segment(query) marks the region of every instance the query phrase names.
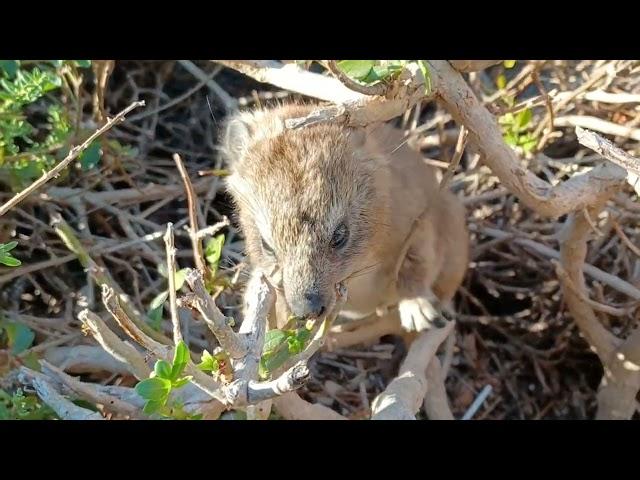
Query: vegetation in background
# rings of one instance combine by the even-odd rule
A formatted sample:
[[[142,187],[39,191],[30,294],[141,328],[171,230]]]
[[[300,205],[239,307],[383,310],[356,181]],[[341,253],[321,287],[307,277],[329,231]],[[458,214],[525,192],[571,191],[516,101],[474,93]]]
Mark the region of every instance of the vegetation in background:
[[[58,419],[52,409],[41,403],[37,396],[30,394],[26,396],[20,388],[12,395],[0,388],[0,420],[45,420]]]
[[[181,388],[190,382],[192,376],[181,376],[189,360],[189,350],[185,343],[181,341],[176,347],[172,363],[162,360],[156,361],[154,369],[149,378],[142,381],[136,385],[135,390],[146,402],[143,412],[148,415],[158,414],[162,417],[177,419],[200,419],[202,415],[190,415],[184,410],[183,405],[178,401],[168,402],[171,392]]]
[[[49,169],[71,149],[70,140],[78,133],[82,112],[79,89],[83,78],[82,71],[92,66],[90,60],[64,60],[42,61],[0,60],[0,179],[13,190],[19,190],[27,186]],[[99,145],[91,146],[80,158],[81,163],[85,168],[96,164],[99,159]]]

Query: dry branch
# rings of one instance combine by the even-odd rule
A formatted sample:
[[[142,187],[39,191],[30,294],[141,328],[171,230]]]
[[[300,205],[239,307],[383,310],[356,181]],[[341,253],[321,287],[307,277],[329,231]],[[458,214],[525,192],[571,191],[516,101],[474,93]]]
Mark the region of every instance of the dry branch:
[[[43,368],[43,372],[50,376],[57,377],[58,380],[81,398],[95,404],[100,404],[108,411],[128,416],[132,419],[139,419],[144,418],[137,406],[119,398],[99,390],[96,385],[80,381],[68,375],[63,371],[43,360],[42,359],[41,364]]]
[[[484,161],[505,186],[526,205],[543,216],[556,217],[585,208],[606,197],[623,183],[627,174],[617,166],[605,163],[584,174],[577,175],[557,186],[553,186],[522,167],[514,150],[504,142],[501,131],[494,117],[477,98],[460,73],[453,68],[449,62],[441,60],[428,60],[429,71],[434,95],[443,102],[455,120],[469,130],[470,139],[483,155]],[[391,119],[403,113],[425,96],[425,81],[419,69],[410,63],[384,98],[380,96],[364,96],[355,92],[345,96],[345,86],[323,76],[307,72],[294,65],[284,65],[274,61],[248,61],[244,62],[220,62],[262,81],[293,91],[305,90],[308,95],[339,104],[339,109],[332,105],[330,113],[324,116],[319,112],[330,112],[321,107],[309,116],[317,119],[340,119],[350,126],[362,126]],[[310,123],[308,118],[290,120],[288,128],[297,128]]]
[[[502,60],[450,60],[451,65],[460,72],[474,72],[482,70],[498,64],[502,62]]]
[[[170,313],[173,330],[173,342],[176,345],[183,340],[180,325],[177,309],[177,299],[175,283],[176,265],[175,255],[176,251],[174,242],[173,225],[172,223],[168,223],[164,239],[166,250],[167,271],[168,279]]]
[[[429,363],[426,373],[427,389],[424,402],[425,412],[430,420],[453,420],[455,419],[451,411],[448,400],[445,385],[445,380],[443,370],[438,357],[434,356]]]
[[[560,250],[562,267],[567,276],[560,275],[565,300],[574,320],[603,364],[605,373],[599,389],[597,419],[630,419],[635,411],[636,398],[640,385],[640,335],[636,331],[623,341],[611,333],[600,324],[586,293],[583,271],[587,250],[588,235],[593,231],[590,218],[596,218],[607,199],[605,198],[593,205],[588,211],[572,214],[566,221],[560,236],[561,246]],[[580,142],[609,158],[613,157],[618,161],[628,162],[628,168],[634,168],[638,161],[624,153],[594,133],[578,130]]]
[[[436,95],[444,104],[455,120],[469,130],[470,141],[475,144],[483,156],[484,162],[508,189],[513,193],[526,205],[542,215],[555,217],[587,207],[606,197],[620,186],[626,177],[626,172],[618,167],[607,163],[597,166],[585,174],[577,175],[554,187],[519,165],[520,161],[513,149],[504,143],[501,131],[495,119],[477,98],[460,74],[454,70],[447,61],[428,61]]]
[[[199,231],[197,213],[197,198],[191,181],[180,156],[174,153],[173,157],[182,178],[187,196],[190,226],[189,233],[192,244],[194,262],[197,269],[206,274],[209,271],[204,259],[201,237],[199,235]]]
[[[99,413],[78,406],[63,396],[54,385],[52,380],[44,375],[29,369],[25,367],[21,367],[19,376],[22,384],[31,384],[34,388],[39,398],[55,412],[60,419],[67,420],[105,420]]]
[[[273,60],[259,61],[252,60],[248,61],[216,61],[262,82],[270,83],[281,88],[322,100],[334,103],[339,106],[320,107],[307,117],[300,119],[293,119],[286,122],[287,128],[297,128],[322,121],[339,120],[353,126],[363,126],[373,123],[385,121],[403,114],[425,96],[427,89],[425,80],[418,66],[410,63],[406,68],[386,91],[384,96],[380,95],[368,96],[350,89],[337,79],[305,71],[294,64],[285,65]]]
[[[88,328],[94,338],[102,347],[107,352],[115,359],[127,365],[134,376],[140,380],[147,378],[151,372],[151,370],[146,363],[143,355],[131,345],[123,341],[113,332],[108,327],[97,315],[88,310],[83,310],[78,314],[78,318],[84,326]]]
[[[109,372],[116,374],[127,375],[133,373],[131,365],[116,358],[100,346],[82,345],[73,346],[51,347],[46,350],[43,357],[46,361],[69,373],[74,373]],[[144,374],[140,371],[142,378],[147,378],[149,369],[147,368]]]
[[[234,359],[243,357],[247,352],[247,348],[241,337],[235,333],[231,327],[233,319],[225,316],[220,312],[213,299],[206,290],[201,273],[197,270],[190,270],[186,276],[186,281],[194,293],[192,296],[182,298],[181,302],[197,309],[200,313],[205,322],[220,344],[221,347]]]
[[[433,329],[422,332],[412,345],[400,369],[399,374],[375,400],[372,405],[372,420],[415,420],[415,415],[424,399],[427,389],[426,371],[430,362],[435,355],[440,345],[454,329],[455,322],[450,321],[442,329]]]
[[[303,400],[296,392],[291,392],[273,399],[273,404],[278,413],[288,420],[346,420],[348,419],[331,409],[320,404],[313,404]]]

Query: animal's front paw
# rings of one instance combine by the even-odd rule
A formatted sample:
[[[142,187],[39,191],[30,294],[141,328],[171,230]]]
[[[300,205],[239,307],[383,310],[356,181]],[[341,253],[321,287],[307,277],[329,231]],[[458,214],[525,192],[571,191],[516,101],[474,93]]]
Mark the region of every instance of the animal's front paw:
[[[451,315],[444,309],[439,306],[437,300],[434,301],[426,296],[422,296],[409,299],[404,299],[399,302],[399,311],[402,327],[409,332],[419,332],[433,327],[440,328],[444,327],[447,321],[452,319]]]

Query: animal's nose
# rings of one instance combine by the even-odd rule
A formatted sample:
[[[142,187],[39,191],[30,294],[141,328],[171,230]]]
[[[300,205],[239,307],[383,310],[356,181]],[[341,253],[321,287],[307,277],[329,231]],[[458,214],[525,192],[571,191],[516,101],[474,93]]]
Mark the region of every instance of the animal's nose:
[[[295,299],[290,306],[294,316],[304,319],[321,317],[325,312],[326,308],[325,304],[325,300],[320,294],[312,292],[308,292]]]

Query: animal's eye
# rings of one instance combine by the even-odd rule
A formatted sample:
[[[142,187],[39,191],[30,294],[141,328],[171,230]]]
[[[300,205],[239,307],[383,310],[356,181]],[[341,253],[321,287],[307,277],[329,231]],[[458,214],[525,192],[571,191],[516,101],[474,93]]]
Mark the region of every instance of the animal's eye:
[[[275,256],[275,253],[273,249],[272,249],[270,245],[268,245],[264,239],[261,239],[262,245],[263,250],[268,254],[272,256]]]
[[[343,222],[335,230],[331,240],[331,246],[334,248],[339,249],[345,246],[348,240],[349,232],[347,227]]]

